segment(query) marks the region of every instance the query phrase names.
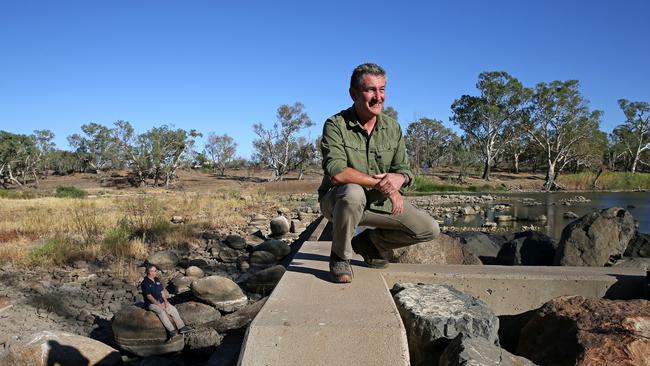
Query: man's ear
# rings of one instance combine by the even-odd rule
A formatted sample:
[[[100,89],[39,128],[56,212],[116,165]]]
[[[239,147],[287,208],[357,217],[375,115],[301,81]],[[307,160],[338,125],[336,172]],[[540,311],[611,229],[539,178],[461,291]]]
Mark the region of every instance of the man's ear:
[[[352,100],[355,101],[356,101],[357,95],[357,90],[355,88],[351,87],[349,89],[349,93]]]

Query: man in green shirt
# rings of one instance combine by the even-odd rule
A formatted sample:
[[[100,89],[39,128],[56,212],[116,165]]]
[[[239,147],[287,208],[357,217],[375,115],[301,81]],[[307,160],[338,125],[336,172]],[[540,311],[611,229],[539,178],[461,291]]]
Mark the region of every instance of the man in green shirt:
[[[382,113],[385,100],[386,72],[377,64],[362,64],[353,70],[349,92],[354,105],[329,118],[325,123],[321,143],[324,177],[318,193],[322,212],[333,224],[333,235],[330,259],[330,270],[334,283],[350,283],[353,277],[350,261],[355,252],[361,254],[369,267],[382,268],[388,265],[381,252],[433,239],[440,233],[437,222],[427,213],[417,209],[403,200],[402,191],[412,183],[413,177],[407,161],[405,143],[399,124],[393,119]],[[355,228],[360,225],[372,227],[353,238]]]

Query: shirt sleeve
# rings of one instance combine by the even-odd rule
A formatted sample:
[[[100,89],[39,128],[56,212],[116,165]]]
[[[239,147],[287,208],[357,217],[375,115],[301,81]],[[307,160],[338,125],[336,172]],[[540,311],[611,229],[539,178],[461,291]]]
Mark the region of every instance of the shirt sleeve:
[[[398,129],[399,137],[396,151],[393,157],[391,164],[391,171],[396,173],[405,174],[408,178],[408,183],[401,188],[403,189],[407,189],[411,187],[414,181],[414,176],[410,168],[406,152],[405,143],[405,139],[402,133],[401,128],[398,124]]]
[[[324,126],[322,140],[321,138],[322,165],[324,173],[330,177],[334,177],[341,172],[348,166],[347,155],[344,148],[343,139],[340,131],[333,121],[327,120]]]

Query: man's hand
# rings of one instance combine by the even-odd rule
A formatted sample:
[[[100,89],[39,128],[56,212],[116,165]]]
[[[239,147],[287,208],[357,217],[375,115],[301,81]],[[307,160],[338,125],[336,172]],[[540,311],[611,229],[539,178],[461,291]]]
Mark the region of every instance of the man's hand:
[[[394,191],[389,197],[392,203],[392,215],[399,215],[403,213],[404,207],[403,197],[399,191]]]
[[[397,173],[383,173],[374,175],[373,174],[373,178],[380,179],[379,183],[377,183],[376,187],[380,192],[386,196],[389,196],[395,192],[398,192],[404,183],[405,179],[404,175]]]

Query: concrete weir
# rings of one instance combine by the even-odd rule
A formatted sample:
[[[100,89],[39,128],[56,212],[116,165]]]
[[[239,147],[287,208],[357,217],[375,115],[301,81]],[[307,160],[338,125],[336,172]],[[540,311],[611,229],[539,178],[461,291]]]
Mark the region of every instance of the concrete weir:
[[[296,254],[287,271],[248,330],[239,361],[239,365],[409,365],[409,355],[405,330],[389,290],[397,282],[443,283],[451,285],[486,302],[497,315],[518,314],[538,307],[550,299],[565,295],[576,295],[622,299],[641,297],[646,274],[639,270],[619,268],[571,267],[527,267],[391,264],[387,269],[379,270],[364,267],[360,257],[353,262],[354,282],[346,285],[330,283],[328,261],[331,242],[307,241]]]

